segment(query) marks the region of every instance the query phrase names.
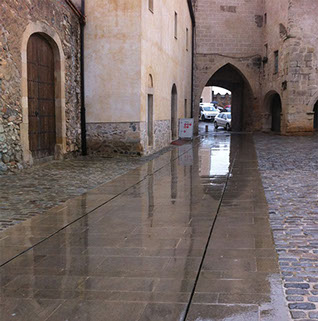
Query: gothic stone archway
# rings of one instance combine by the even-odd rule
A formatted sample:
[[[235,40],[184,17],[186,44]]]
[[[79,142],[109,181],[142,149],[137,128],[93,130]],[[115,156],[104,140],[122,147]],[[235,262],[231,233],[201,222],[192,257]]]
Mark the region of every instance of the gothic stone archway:
[[[250,84],[244,76],[236,67],[231,64],[226,64],[214,73],[205,86],[217,86],[225,88],[232,92],[232,127],[233,131],[241,131],[252,130],[255,126],[253,122],[254,121],[253,112],[253,93]]]

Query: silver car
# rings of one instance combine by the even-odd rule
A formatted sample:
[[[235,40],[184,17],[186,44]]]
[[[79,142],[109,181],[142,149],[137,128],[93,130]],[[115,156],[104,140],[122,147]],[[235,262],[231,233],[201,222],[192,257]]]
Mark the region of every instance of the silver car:
[[[204,104],[200,104],[200,118],[202,121],[211,120],[213,121],[215,117],[215,116],[219,114],[219,110],[216,108],[215,108],[213,104],[208,104],[202,103]]]
[[[215,129],[218,129],[218,127],[224,127],[227,131],[231,130],[231,113],[229,112],[222,112],[215,117],[214,121],[214,125]]]

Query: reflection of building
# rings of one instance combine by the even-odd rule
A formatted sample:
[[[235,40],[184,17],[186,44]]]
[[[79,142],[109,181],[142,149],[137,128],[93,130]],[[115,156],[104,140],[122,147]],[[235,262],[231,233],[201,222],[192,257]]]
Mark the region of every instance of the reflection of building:
[[[87,140],[89,152],[103,154],[115,153],[139,155],[155,151],[169,144],[171,140],[177,138],[178,119],[190,115],[191,101],[192,36],[191,6],[186,1],[153,1],[149,0],[139,1],[118,0],[118,1],[91,0],[86,3],[87,24],[85,33],[86,53],[85,67],[86,75]]]
[[[317,59],[318,45],[317,35],[313,30],[318,30],[318,22],[316,15],[318,4],[316,0],[297,1],[281,0],[270,0],[236,1],[228,4],[223,0],[208,1],[204,0],[195,0],[196,31],[195,82],[194,87],[195,105],[199,104],[202,90],[206,86],[218,86],[228,89],[232,92],[232,104],[233,122],[237,130],[271,130],[281,132],[285,134],[299,132],[311,132],[318,127],[318,92]],[[199,111],[194,109],[195,115]],[[193,117],[197,121],[197,114]]]

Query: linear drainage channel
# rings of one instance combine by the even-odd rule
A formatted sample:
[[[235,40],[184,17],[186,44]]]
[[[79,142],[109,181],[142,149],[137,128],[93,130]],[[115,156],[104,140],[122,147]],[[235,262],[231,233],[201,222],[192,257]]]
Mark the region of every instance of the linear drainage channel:
[[[189,301],[186,308],[184,318],[180,321],[186,321],[186,320],[188,316],[193,299],[202,269],[203,264],[206,256],[207,251],[214,229],[218,216],[223,200],[230,176],[235,162],[237,153],[236,153],[233,159],[233,161],[229,171],[226,177],[226,179],[224,187],[222,193],[215,216],[210,229],[208,237],[203,254],[198,270],[195,280],[193,288],[190,295]]]

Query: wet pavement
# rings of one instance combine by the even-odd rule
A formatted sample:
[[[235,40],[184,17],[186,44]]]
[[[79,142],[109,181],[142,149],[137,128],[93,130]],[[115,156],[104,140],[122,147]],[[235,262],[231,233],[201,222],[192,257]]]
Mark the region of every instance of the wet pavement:
[[[158,156],[168,149],[149,157],[137,158],[111,158],[81,157],[60,161],[53,161],[37,165],[19,172],[2,175],[0,170],[0,231],[26,220],[31,217],[42,214],[54,207],[62,204],[69,199],[78,196],[135,168]]]
[[[32,218],[0,233],[1,269],[0,320],[46,320],[161,321],[241,321],[284,321],[289,319],[282,288],[276,253],[268,218],[268,210],[259,172],[252,135],[222,133],[205,135],[191,143],[176,148],[117,178],[42,214]]]
[[[270,221],[279,258],[280,269],[284,278],[285,295],[294,320],[318,320],[318,215],[318,134],[310,137],[288,137],[273,135],[263,135],[259,134],[254,136],[257,149],[262,178],[267,200],[269,205]]]

